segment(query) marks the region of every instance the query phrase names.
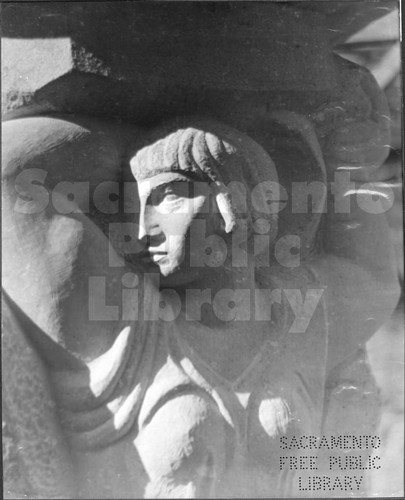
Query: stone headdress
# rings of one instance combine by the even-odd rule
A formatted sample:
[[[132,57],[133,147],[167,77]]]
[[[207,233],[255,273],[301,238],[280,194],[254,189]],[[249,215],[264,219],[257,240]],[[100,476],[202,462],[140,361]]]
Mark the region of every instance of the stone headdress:
[[[138,182],[167,173],[180,174],[190,178],[197,182],[209,182],[212,187],[218,208],[225,222],[225,231],[228,233],[234,230],[238,218],[248,219],[249,234],[253,224],[266,222],[272,242],[277,234],[277,217],[279,197],[278,177],[274,163],[261,146],[244,134],[228,126],[214,121],[189,118],[183,118],[163,124],[152,131],[145,144],[130,161],[133,174]]]

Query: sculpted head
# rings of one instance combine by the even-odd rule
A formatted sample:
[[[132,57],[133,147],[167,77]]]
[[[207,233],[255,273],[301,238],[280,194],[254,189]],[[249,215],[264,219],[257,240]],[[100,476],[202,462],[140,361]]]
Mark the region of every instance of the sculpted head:
[[[229,127],[215,122],[189,119],[166,124],[153,131],[146,144],[131,160],[132,173],[137,181],[140,200],[139,238],[145,240],[148,253],[146,259],[158,266],[162,279],[171,286],[188,283],[196,280],[201,274],[217,270],[231,253],[231,239],[241,227],[245,228],[243,235],[247,243],[258,226],[266,226],[270,241],[274,240],[277,230],[277,212],[273,204],[278,202],[277,175],[273,162],[264,150],[249,137]]]

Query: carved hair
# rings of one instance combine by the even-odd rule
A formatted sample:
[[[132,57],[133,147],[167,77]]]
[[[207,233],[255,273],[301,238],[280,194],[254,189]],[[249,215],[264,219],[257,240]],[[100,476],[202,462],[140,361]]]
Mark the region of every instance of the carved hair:
[[[198,182],[209,182],[212,187],[219,210],[225,222],[225,232],[231,232],[235,227],[238,213],[242,219],[244,213],[248,220],[250,232],[252,232],[252,223],[258,219],[267,220],[270,225],[270,235],[272,241],[277,233],[277,210],[270,210],[271,203],[277,203],[279,199],[278,178],[274,163],[261,146],[244,134],[223,124],[209,120],[182,118],[162,125],[155,129],[148,138],[146,145],[135,154],[130,163],[132,171],[138,182],[166,172],[177,172],[189,177]]]

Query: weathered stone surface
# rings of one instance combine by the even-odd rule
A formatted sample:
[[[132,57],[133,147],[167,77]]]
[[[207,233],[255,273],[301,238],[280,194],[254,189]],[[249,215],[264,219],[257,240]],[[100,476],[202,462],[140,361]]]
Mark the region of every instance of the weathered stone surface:
[[[152,270],[141,255],[127,259],[125,245],[116,245],[108,227],[101,231],[94,224],[98,219],[79,196],[69,206],[70,194],[54,183],[60,179],[121,180],[141,142],[154,147],[151,131],[133,130],[123,136],[117,125],[72,116],[34,117],[6,122],[5,129],[9,134],[5,178],[4,264],[8,271],[6,290],[11,295],[11,312],[16,316],[7,325],[7,408],[16,422],[17,442],[23,445],[20,460],[29,469],[29,491],[52,498],[55,495],[91,498],[147,497],[247,497],[252,490],[255,495],[280,497],[290,487],[298,491],[293,476],[279,481],[279,436],[348,434],[357,415],[367,415],[367,433],[378,419],[378,395],[359,348],[392,310],[398,298],[383,218],[356,209],[342,216],[329,209],[319,232],[324,196],[319,214],[296,215],[290,205],[279,223],[285,226],[289,219],[303,227],[291,226],[294,234],[309,233],[299,266],[291,268],[277,259],[255,270],[253,261],[234,268],[230,262],[198,273],[192,288],[212,290],[212,295],[227,290],[300,290],[302,294],[327,287],[328,297],[311,311],[309,327],[302,331],[291,330],[296,309],[289,309],[285,299],[278,307],[265,294],[256,305],[260,314],[272,311],[271,320],[257,321],[250,309],[244,310],[239,323],[227,324],[208,311],[191,323],[181,314],[170,321],[152,321],[159,316],[160,300],[166,304],[166,313],[175,305],[146,275]],[[336,167],[347,166],[337,155],[326,171],[314,130],[307,120],[298,114],[281,112],[273,117],[275,161],[285,172],[292,170],[290,179],[325,179]],[[217,176],[215,186],[222,178],[243,182],[243,174],[253,182],[258,172],[259,180],[275,180],[271,158],[255,142],[230,127],[187,118],[188,127],[202,127],[220,169],[233,168]],[[189,212],[145,209],[129,214],[147,232],[148,252],[159,243],[152,243],[173,220],[182,246],[194,219]],[[38,184],[18,180],[19,174],[46,168],[55,194],[53,204],[34,212],[17,210],[15,202],[41,201],[36,195]],[[181,139],[173,152],[165,144],[164,150],[173,158],[193,152],[194,162],[207,162],[208,156]],[[219,218],[219,201],[212,211],[201,211],[214,234],[220,234],[231,245]],[[153,182],[163,166],[172,173],[179,170],[169,162],[146,152]],[[344,419],[345,403],[353,406],[353,394],[345,389],[346,375],[351,368],[351,383],[359,387],[352,419]],[[376,166],[373,162],[356,173],[356,179],[365,181]],[[288,138],[297,146],[292,155],[309,159],[298,164],[289,155]],[[173,286],[182,295],[189,282],[174,281],[163,286]],[[225,153],[212,141],[232,141],[225,148],[232,161],[225,161]],[[157,128],[153,133],[171,143],[170,135]],[[353,196],[356,192],[344,186],[339,196]],[[204,252],[205,239],[190,251]],[[213,187],[205,182],[205,204]],[[171,268],[172,279],[179,279],[177,264]],[[176,246],[168,246],[166,253],[180,255]],[[106,301],[116,310],[111,317],[105,308]],[[146,316],[134,316],[134,303]],[[100,285],[90,289],[90,281],[95,277]],[[351,150],[354,164],[361,151]],[[331,391],[325,410],[324,391]],[[246,154],[245,142],[256,154]],[[258,217],[249,206],[248,217]],[[73,484],[69,481],[69,467],[72,467]],[[166,241],[177,233],[164,233]],[[139,197],[145,203],[139,182]],[[137,233],[139,244],[146,238]],[[19,269],[20,281],[13,278]]]
[[[19,108],[28,102],[35,108],[46,111],[83,112],[94,114],[114,114],[131,119],[150,119],[156,112],[170,114],[175,107],[178,112],[186,112],[195,106],[205,89],[248,91],[290,90],[301,91],[320,91],[335,87],[337,73],[331,58],[330,46],[346,21],[364,23],[382,14],[381,9],[370,5],[365,13],[361,7],[339,5],[329,14],[322,6],[297,2],[288,4],[239,2],[231,4],[214,2],[149,4],[144,2],[104,4],[60,3],[50,4],[8,4],[3,9],[3,36],[5,40],[3,60],[3,108],[6,113]],[[387,10],[393,3],[387,2]]]
[[[370,73],[333,55],[332,45],[392,7],[394,2],[353,3],[291,2],[83,3],[6,4],[3,15],[3,89],[6,114],[3,183],[4,286],[6,290],[5,381],[4,399],[6,480],[9,498],[23,496],[99,498],[287,496],[298,488],[291,470],[281,478],[279,436],[372,433],[379,417],[379,396],[364,353],[364,343],[392,311],[399,297],[385,217],[359,210],[354,202],[367,195],[349,186],[332,187],[336,172],[345,172],[359,184],[384,179],[380,166],[388,154],[389,122],[386,103]],[[261,209],[249,207],[247,218],[250,224],[243,245],[263,236],[265,263],[253,264],[257,248],[244,266],[235,266],[225,257],[235,251],[225,215],[232,204],[222,177],[241,182],[251,196],[257,180],[279,181],[289,198],[278,217],[256,218],[268,201],[261,186]],[[215,294],[223,291],[280,292],[282,299],[265,293],[253,306],[267,319],[258,321],[242,301],[224,302],[217,309],[204,306],[204,313],[191,323],[181,315],[169,321],[150,321],[175,311],[177,291],[182,308],[189,285]],[[155,210],[167,197],[158,175],[179,175],[179,157],[186,171],[213,161],[219,171],[200,186],[185,177],[196,201],[189,211]],[[199,216],[228,249],[210,253],[224,264],[193,274],[183,270],[180,255],[194,252],[206,259],[204,232],[193,249],[189,232]],[[155,182],[155,201],[147,204],[142,179],[123,201],[123,182],[137,178],[135,157],[141,150],[149,162],[150,181]],[[293,183],[319,183],[327,190],[301,212],[293,196]],[[291,326],[309,311],[296,306],[314,291],[328,292],[311,312],[309,327],[297,333]],[[172,141],[181,123],[188,130],[200,127],[200,142]],[[278,254],[273,245],[290,236],[300,239],[298,266],[290,246]],[[334,212],[335,196],[353,200],[348,214]],[[172,267],[160,263],[159,245],[174,236],[177,244],[163,251]],[[236,308],[244,323],[226,323],[222,316]],[[169,131],[158,124],[168,118],[179,118]],[[165,156],[155,153],[157,137],[163,139]],[[161,288],[149,272],[158,269]],[[188,204],[191,193],[175,198]],[[296,460],[297,450],[285,452]]]
[[[323,67],[328,56],[326,42],[322,34],[322,16],[315,13],[308,14],[299,10],[284,6],[249,4],[187,4],[165,3],[157,5],[144,3],[133,4],[119,3],[114,5],[102,4],[96,7],[78,3],[71,7],[67,4],[44,7],[11,5],[5,13],[6,35],[20,38],[30,36],[39,31],[45,31],[47,38],[52,37],[52,30],[46,25],[58,15],[69,25],[57,33],[58,38],[66,32],[72,42],[72,69],[104,75],[109,72],[115,80],[130,80],[139,74],[154,77],[177,84],[226,88],[264,88],[285,86],[299,88],[307,85],[320,87],[333,81],[333,76],[324,72]],[[315,74],[306,73],[299,78],[294,68],[297,60],[304,59],[310,55],[316,45],[318,64],[314,64]],[[19,24],[19,28],[12,22],[31,15],[31,25]],[[288,34],[296,30],[298,37],[292,42]],[[310,22],[319,21],[311,28]],[[125,25],[126,29],[116,29]],[[49,81],[54,80],[50,74]]]

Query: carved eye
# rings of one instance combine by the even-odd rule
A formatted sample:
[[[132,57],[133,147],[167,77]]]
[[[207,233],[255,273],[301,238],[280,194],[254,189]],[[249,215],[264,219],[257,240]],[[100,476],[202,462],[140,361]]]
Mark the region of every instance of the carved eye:
[[[188,182],[178,182],[180,181],[167,184],[161,187],[156,194],[156,199],[155,203],[161,204],[162,203],[173,203],[181,200],[190,197],[190,191]]]
[[[167,202],[171,202],[176,201],[181,197],[176,191],[172,186],[167,186],[163,194],[163,198],[162,201]]]

